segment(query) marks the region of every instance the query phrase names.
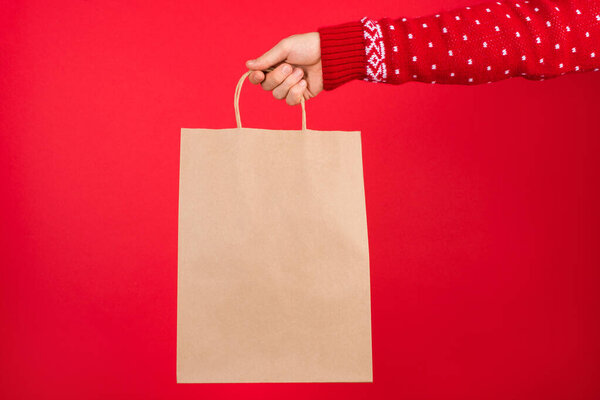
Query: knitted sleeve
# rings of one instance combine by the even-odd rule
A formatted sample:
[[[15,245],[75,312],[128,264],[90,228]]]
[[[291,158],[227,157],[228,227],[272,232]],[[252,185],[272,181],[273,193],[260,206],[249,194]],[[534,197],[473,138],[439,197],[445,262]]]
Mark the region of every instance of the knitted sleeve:
[[[481,84],[519,76],[539,81],[573,72],[598,71],[600,67],[600,0],[503,0],[444,12],[424,17],[374,20],[366,17],[359,21],[333,26],[320,28],[324,89],[331,90],[353,79],[398,84],[410,81],[450,84]]]

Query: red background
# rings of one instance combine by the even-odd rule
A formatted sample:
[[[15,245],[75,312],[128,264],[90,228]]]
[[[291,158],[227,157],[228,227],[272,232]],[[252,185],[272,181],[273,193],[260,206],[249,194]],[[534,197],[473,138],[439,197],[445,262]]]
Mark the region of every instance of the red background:
[[[307,102],[309,128],[323,130],[361,130],[371,259],[374,372],[373,384],[295,384],[175,385],[178,170],[180,128],[233,128],[232,92],[248,58],[256,57],[284,36],[369,16],[374,18],[422,15],[469,4],[464,0],[306,2],[97,1],[3,1],[0,14],[0,169],[2,188],[0,311],[0,397],[7,399],[183,399],[258,398],[557,399],[596,399],[600,397],[599,191],[600,169],[599,106],[600,74],[578,74],[538,83],[517,79],[473,87],[414,84],[399,86],[353,82]],[[242,93],[242,113],[246,126],[279,129],[299,128],[301,113],[248,84]]]

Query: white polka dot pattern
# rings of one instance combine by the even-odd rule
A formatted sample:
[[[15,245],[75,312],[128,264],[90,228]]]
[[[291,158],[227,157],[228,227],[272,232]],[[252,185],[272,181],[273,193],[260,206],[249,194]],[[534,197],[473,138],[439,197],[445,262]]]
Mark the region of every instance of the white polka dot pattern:
[[[512,0],[486,3],[419,18],[383,19],[376,22],[364,17],[367,69],[365,81],[400,83],[408,81],[419,81],[429,83],[474,84],[487,83],[518,76],[536,80],[540,80],[563,75],[568,72],[599,71],[600,65],[600,27],[600,0],[577,0],[565,1],[535,0]],[[385,48],[394,49],[390,54],[385,54]],[[387,70],[395,72],[387,77]]]

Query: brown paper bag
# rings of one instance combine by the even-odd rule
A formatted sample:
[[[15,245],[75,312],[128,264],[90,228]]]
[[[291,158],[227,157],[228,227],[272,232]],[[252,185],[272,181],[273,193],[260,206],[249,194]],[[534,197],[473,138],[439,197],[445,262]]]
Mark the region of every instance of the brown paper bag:
[[[178,270],[177,379],[180,383],[254,382],[372,382],[369,260],[360,132],[306,130],[305,108],[302,101],[302,131],[291,131],[242,128],[239,110],[239,94],[247,73],[239,81],[234,98],[237,129],[181,129]]]

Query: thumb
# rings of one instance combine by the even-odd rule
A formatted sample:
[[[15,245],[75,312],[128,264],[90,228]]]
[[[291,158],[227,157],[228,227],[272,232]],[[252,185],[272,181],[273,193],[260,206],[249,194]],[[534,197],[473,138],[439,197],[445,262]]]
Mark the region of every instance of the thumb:
[[[286,43],[282,40],[276,45],[271,49],[265,53],[261,56],[254,60],[250,60],[246,62],[246,66],[250,69],[255,70],[264,70],[286,59],[289,52]]]

